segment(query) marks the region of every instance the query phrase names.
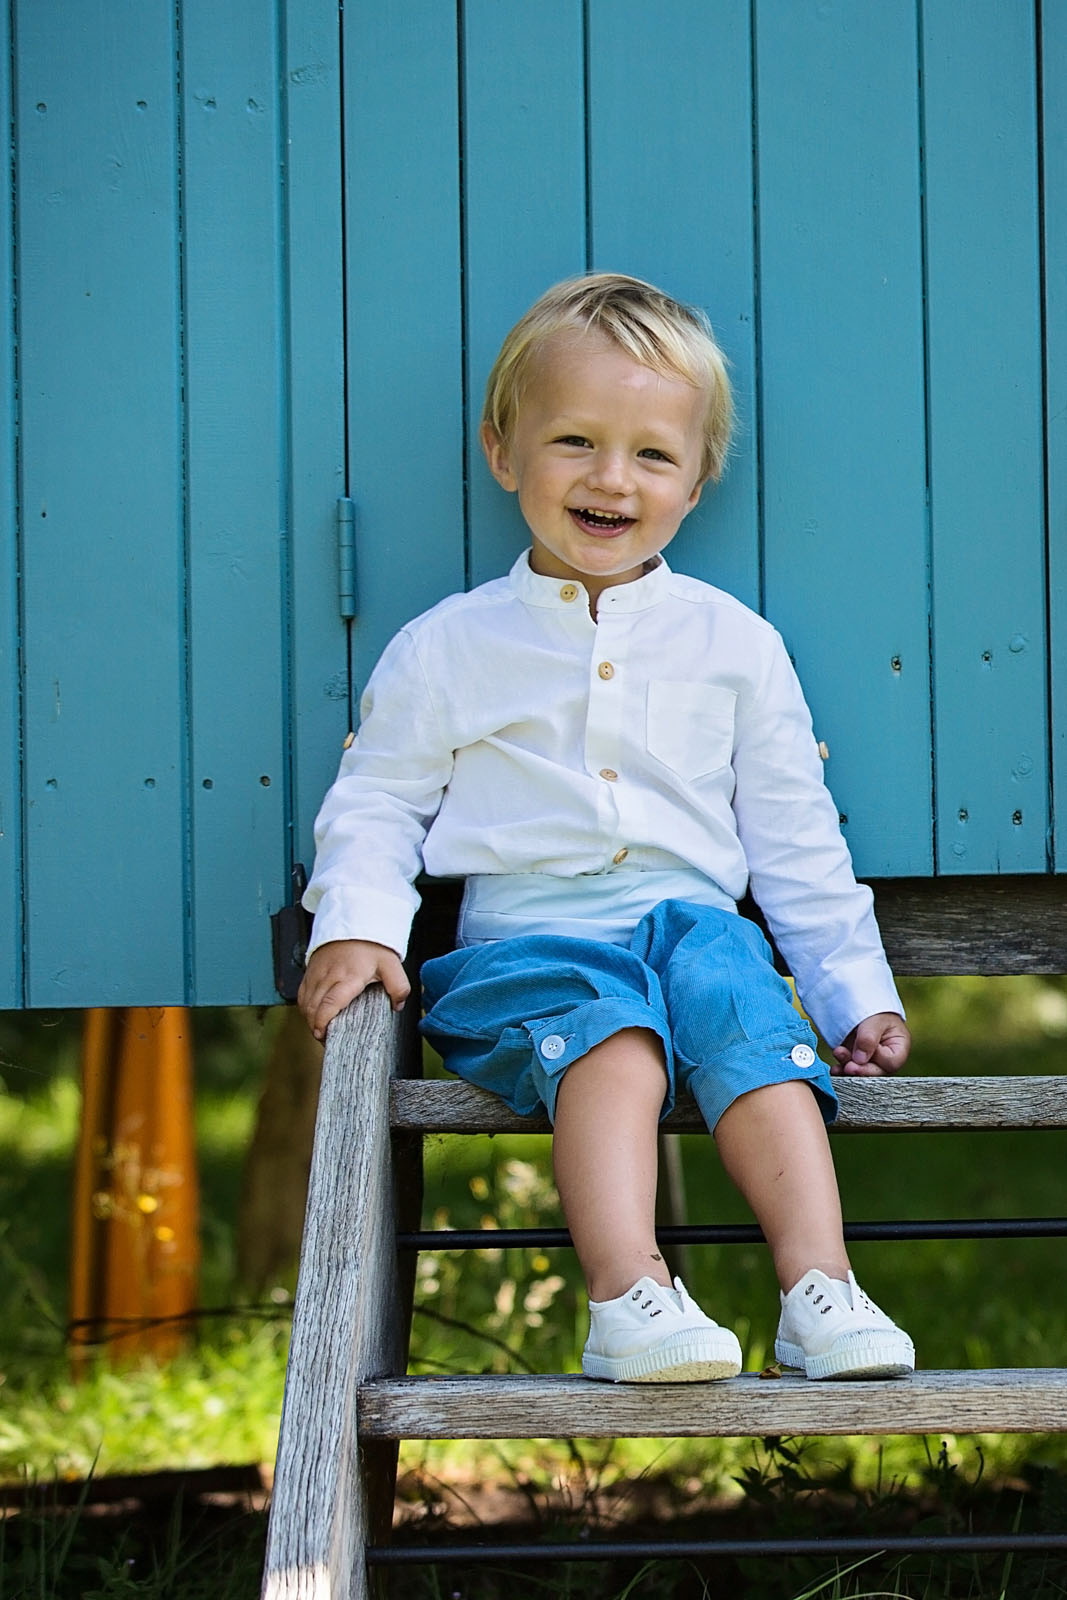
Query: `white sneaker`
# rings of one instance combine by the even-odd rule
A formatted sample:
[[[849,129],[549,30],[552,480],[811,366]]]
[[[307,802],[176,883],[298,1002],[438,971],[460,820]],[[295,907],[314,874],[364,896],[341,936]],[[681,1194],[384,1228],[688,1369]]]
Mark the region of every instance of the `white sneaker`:
[[[847,1285],[813,1268],[786,1294],[781,1294],[781,1316],[775,1344],[775,1357],[782,1365],[803,1369],[808,1379],[897,1377],[912,1373],[916,1360],[912,1341],[860,1288],[850,1270]]]
[[[679,1278],[674,1278],[674,1289],[666,1288],[645,1275],[622,1296],[606,1302],[590,1302],[590,1330],[582,1358],[582,1371],[586,1376],[620,1382],[690,1382],[716,1380],[735,1376],[741,1371],[741,1348],[735,1335],[706,1316],[688,1294]]]

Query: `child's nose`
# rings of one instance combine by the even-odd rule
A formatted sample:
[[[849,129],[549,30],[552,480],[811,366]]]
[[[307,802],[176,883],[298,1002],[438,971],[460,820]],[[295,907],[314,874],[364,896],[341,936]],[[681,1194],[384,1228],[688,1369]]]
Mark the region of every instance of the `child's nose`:
[[[633,488],[633,479],[627,454],[621,451],[597,451],[591,460],[589,474],[591,486],[595,487],[614,494],[626,494]]]

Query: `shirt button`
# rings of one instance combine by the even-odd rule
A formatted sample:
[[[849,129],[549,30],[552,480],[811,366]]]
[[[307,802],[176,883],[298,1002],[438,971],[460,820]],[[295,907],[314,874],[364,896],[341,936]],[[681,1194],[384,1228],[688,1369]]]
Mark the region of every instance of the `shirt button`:
[[[600,663],[597,670],[599,677],[603,680],[610,680],[615,674],[615,669],[611,662],[604,661]]]
[[[565,1040],[559,1035],[552,1034],[545,1037],[540,1044],[540,1052],[544,1058],[551,1060],[558,1059],[565,1052]]]
[[[607,781],[612,782],[617,781],[618,777],[618,773],[613,769],[605,767],[600,769],[599,776]]]
[[[579,591],[578,586],[572,583],[568,583],[561,586],[559,593],[562,600],[566,602],[572,602],[578,597]]]
[[[613,857],[613,863],[617,865],[622,863],[627,857],[629,852],[627,848],[623,846]]]
[[[805,1069],[813,1065],[816,1059],[815,1051],[807,1044],[797,1044],[790,1052],[792,1062],[800,1068]]]

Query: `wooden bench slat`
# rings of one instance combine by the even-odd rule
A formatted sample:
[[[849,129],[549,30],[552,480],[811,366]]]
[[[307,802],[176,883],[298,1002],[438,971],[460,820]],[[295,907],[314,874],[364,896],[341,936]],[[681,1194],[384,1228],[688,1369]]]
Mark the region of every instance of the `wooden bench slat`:
[[[1067,971],[1067,873],[983,876],[953,875],[931,878],[870,879],[879,925],[889,962],[898,976],[1061,974]],[[422,878],[417,885],[424,900],[415,927],[415,964],[453,948],[462,887],[458,881]],[[757,907],[748,899],[741,906],[742,912],[761,922]]]
[[[953,1130],[1067,1128],[1067,1076],[1038,1077],[837,1079],[841,1108],[834,1132],[870,1132],[900,1130]],[[453,1133],[548,1132],[547,1118],[518,1116],[497,1097],[460,1080],[396,1080],[391,1087],[391,1123],[395,1129]],[[687,1098],[662,1125],[667,1132],[706,1132],[695,1103]]]
[[[1067,875],[948,876],[929,879],[871,879],[880,928],[889,962],[898,976],[1060,974],[1067,969]]]
[[[909,1379],[813,1383],[796,1374],[768,1381],[751,1374],[720,1384],[608,1385],[571,1375],[383,1378],[362,1384],[358,1400],[358,1429],[363,1437],[420,1438],[652,1437],[1019,1432],[1062,1431],[1067,1417],[1067,1368],[918,1372]]]

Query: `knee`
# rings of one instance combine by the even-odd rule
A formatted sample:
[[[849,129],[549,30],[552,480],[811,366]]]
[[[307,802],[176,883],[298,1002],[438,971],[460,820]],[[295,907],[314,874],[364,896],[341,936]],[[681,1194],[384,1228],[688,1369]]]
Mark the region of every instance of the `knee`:
[[[561,1087],[601,1083],[621,1094],[636,1094],[646,1091],[650,1095],[662,1098],[668,1077],[666,1057],[663,1042],[653,1030],[635,1027],[622,1030],[593,1047],[568,1068]]]

